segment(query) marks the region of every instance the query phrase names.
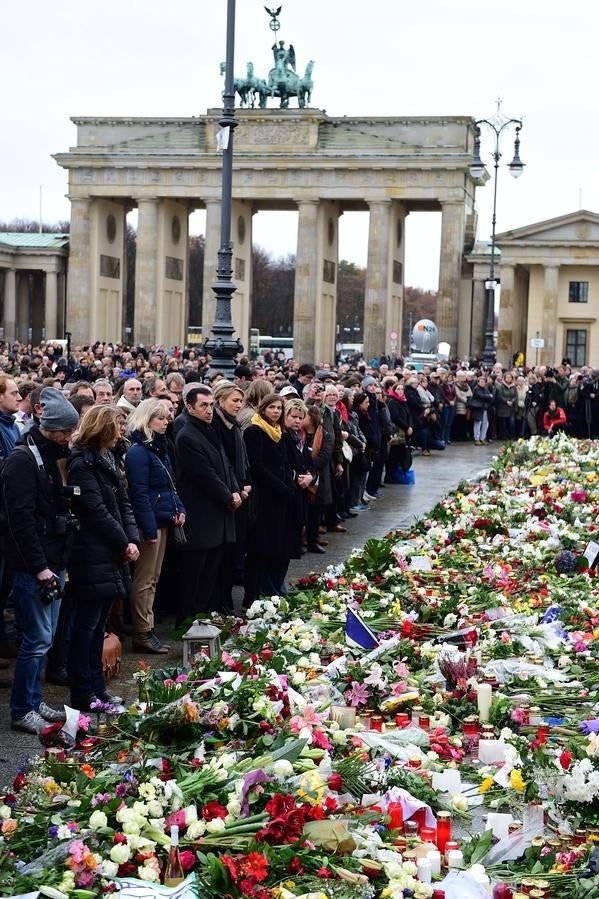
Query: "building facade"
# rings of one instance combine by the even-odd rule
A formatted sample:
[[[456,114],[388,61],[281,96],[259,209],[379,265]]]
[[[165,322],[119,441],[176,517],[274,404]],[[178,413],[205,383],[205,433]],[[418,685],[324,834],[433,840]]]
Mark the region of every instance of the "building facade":
[[[499,234],[496,239],[501,252],[500,279],[500,303],[497,348],[498,360],[509,365],[514,353],[523,350],[528,364],[553,365],[568,357],[573,366],[592,365],[599,368],[599,215],[585,209]]]

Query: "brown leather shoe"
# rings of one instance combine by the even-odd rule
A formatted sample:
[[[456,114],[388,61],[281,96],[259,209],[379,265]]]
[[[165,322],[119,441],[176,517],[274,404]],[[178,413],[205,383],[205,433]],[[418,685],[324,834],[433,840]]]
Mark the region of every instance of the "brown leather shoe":
[[[327,532],[327,528],[323,526],[320,526],[319,529],[319,534],[324,534]]]
[[[336,525],[328,529],[330,531],[328,532],[341,533],[346,533],[348,529],[340,524],[336,524]]]
[[[139,652],[153,654],[167,654],[170,648],[162,644],[153,632],[149,632],[142,634],[136,634],[133,636],[132,645],[134,651]]]
[[[316,541],[318,545],[323,546],[327,546],[329,545],[329,541],[325,539],[321,538],[320,538]]]

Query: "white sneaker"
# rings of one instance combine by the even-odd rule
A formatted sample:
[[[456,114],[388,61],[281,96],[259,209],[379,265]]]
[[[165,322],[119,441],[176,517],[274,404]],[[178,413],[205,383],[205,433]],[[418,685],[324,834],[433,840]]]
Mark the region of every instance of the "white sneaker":
[[[48,722],[35,710],[31,710],[23,717],[11,721],[11,730],[20,731],[36,735],[39,735],[44,728],[48,726]]]
[[[41,702],[37,711],[40,716],[47,722],[61,722],[66,720],[66,714],[64,710],[60,711],[52,708],[45,703]]]
[[[379,497],[372,495],[365,491],[363,495],[365,500],[369,502],[372,501],[379,499]]]

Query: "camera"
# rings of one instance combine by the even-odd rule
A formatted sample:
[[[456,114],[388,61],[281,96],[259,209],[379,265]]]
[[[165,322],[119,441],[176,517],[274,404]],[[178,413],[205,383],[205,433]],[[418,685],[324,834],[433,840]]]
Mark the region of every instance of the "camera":
[[[62,587],[58,578],[54,577],[40,585],[40,599],[44,604],[49,605],[56,601],[63,599],[64,595]]]
[[[63,536],[77,533],[80,529],[80,523],[76,516],[69,512],[59,515],[57,515],[55,519],[55,528],[57,534]]]

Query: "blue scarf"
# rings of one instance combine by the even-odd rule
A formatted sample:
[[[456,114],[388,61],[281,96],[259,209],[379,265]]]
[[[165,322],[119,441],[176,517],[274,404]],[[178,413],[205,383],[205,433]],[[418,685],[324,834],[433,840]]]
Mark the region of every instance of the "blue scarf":
[[[8,413],[0,413],[0,456],[4,460],[14,448],[20,434],[19,430],[15,423],[15,415]]]

